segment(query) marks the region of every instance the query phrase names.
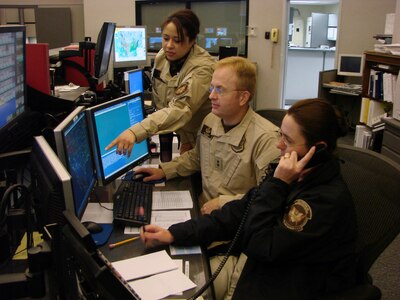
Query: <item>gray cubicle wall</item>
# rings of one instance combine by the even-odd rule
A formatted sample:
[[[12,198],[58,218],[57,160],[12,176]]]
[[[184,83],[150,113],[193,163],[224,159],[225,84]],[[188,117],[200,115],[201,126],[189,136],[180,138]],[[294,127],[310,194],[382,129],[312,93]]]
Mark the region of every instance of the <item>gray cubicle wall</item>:
[[[36,27],[37,41],[39,43],[49,43],[49,49],[62,47],[68,45],[72,43],[72,31],[71,12],[70,8],[35,8]]]

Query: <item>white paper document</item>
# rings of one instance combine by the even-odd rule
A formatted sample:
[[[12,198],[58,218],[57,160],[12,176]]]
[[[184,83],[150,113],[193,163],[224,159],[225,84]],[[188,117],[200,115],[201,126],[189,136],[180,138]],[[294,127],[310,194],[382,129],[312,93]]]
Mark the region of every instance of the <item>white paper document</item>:
[[[128,259],[118,261],[111,263],[114,267],[126,281],[128,281],[144,277],[177,269],[177,267],[173,260],[170,257],[165,250],[164,250]]]
[[[196,287],[196,284],[194,283],[186,276],[179,270],[175,270],[167,272],[142,279],[130,282],[129,283],[130,285],[140,297],[144,300],[155,300],[164,298],[170,295],[177,294],[192,288]]]
[[[113,203],[102,203],[101,207],[99,203],[88,203],[88,204],[81,221],[83,222],[86,221],[92,221],[101,224],[109,224],[113,223]]]
[[[151,222],[151,224],[154,224],[166,229],[168,229],[171,225],[189,220],[191,218],[190,211],[188,210],[170,210],[166,211],[152,211]]]
[[[184,191],[153,191],[153,202],[152,209],[155,210],[184,209],[189,209],[193,208],[193,202],[189,191],[188,190]]]

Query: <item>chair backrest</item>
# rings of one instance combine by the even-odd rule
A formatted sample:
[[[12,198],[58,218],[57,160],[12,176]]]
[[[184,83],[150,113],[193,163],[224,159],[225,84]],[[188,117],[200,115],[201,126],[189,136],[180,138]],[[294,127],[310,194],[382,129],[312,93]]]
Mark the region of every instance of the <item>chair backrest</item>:
[[[268,108],[270,109],[265,109],[257,110],[256,112],[271,122],[275,125],[279,127],[280,127],[283,119],[286,114],[287,110],[286,109],[274,108]]]
[[[368,276],[369,269],[378,257],[400,232],[400,165],[379,153],[347,145],[338,145],[337,152],[339,157],[343,163],[341,164],[342,174],[353,197],[357,214],[358,230],[357,251],[359,255],[358,270],[360,276]]]

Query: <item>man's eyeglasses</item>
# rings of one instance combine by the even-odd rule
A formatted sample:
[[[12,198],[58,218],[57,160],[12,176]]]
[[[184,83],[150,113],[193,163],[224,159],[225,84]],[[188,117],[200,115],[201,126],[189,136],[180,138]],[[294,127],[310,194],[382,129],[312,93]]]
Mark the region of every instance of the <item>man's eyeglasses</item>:
[[[299,144],[293,143],[295,142],[290,142],[287,138],[282,132],[280,128],[278,131],[280,141],[282,141],[284,143],[285,147],[292,147],[306,145],[305,143]]]
[[[230,92],[239,91],[243,91],[245,90],[240,90],[236,89],[232,90],[227,90],[222,87],[218,87],[218,86],[215,87],[211,85],[209,88],[209,92],[210,94],[214,91],[216,94],[220,96]]]

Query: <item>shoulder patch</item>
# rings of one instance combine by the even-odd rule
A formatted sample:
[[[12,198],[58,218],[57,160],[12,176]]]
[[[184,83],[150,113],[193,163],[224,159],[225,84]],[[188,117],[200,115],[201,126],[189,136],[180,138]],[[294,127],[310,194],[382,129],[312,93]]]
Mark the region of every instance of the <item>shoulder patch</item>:
[[[183,94],[187,92],[189,84],[190,83],[186,82],[185,83],[175,89],[175,94],[178,95],[178,96]]]
[[[204,124],[201,130],[201,134],[205,135],[206,137],[211,138],[211,134],[212,130],[209,126],[205,125]]]
[[[311,208],[305,201],[301,199],[298,199],[294,201],[294,202],[291,206],[288,212],[284,216],[283,223],[287,228],[298,232],[302,231],[307,222],[312,219],[312,212]]]

